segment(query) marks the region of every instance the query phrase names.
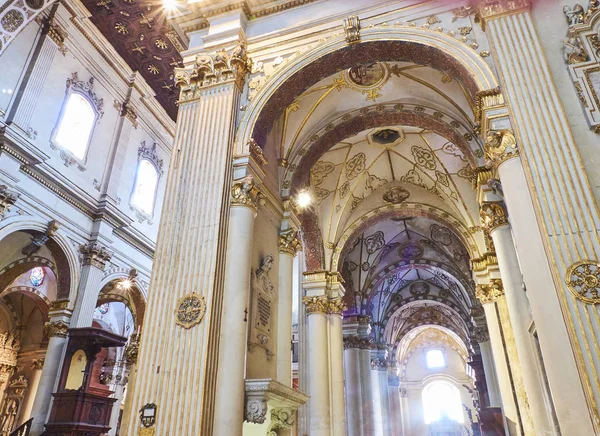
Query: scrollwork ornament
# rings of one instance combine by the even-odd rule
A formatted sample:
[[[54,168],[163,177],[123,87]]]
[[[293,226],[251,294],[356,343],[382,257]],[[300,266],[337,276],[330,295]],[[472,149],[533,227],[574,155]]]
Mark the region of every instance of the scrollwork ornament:
[[[567,270],[565,279],[567,287],[574,297],[583,302],[589,304],[600,304],[600,262],[592,260],[582,260],[570,266]]]
[[[250,175],[234,183],[232,187],[231,202],[231,206],[246,206],[256,211],[258,205],[265,205],[264,195],[258,188],[255,183],[253,177]]]
[[[45,324],[44,329],[44,336],[49,338],[56,337],[67,338],[68,324],[62,321],[55,321],[53,322],[49,322]]]
[[[338,298],[330,300],[329,299],[328,308],[328,312],[329,314],[333,314],[342,315],[343,311],[347,309],[346,305],[343,301],[342,298]]]
[[[486,165],[497,167],[508,159],[519,156],[519,153],[514,135],[510,130],[502,130],[498,131],[494,130],[487,131],[484,148],[485,152]]]
[[[503,284],[501,279],[492,279],[489,284],[480,284],[476,286],[476,296],[482,304],[492,303],[504,296]]]
[[[178,300],[177,307],[175,312],[176,324],[188,329],[200,323],[205,315],[206,309],[206,305],[205,298],[202,296],[194,293],[190,293],[182,297]]]
[[[252,423],[261,424],[265,422],[267,411],[267,405],[264,399],[260,398],[251,398],[246,401],[245,416],[246,421]]]
[[[306,307],[306,311],[307,315],[315,314],[316,313],[327,314],[329,307],[329,299],[325,296],[316,296],[314,297],[303,297],[303,300],[302,300]]]

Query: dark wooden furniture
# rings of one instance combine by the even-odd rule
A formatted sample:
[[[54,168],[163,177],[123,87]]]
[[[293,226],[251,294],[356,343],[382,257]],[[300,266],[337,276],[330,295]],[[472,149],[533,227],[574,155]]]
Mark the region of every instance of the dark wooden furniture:
[[[92,366],[99,352],[106,347],[122,347],[126,342],[126,338],[99,328],[91,327],[87,328],[68,329],[69,339],[57,392],[53,394],[54,400],[48,422],[45,427],[44,436],[61,436],[100,435],[106,433],[110,430],[109,423],[113,404],[115,399],[100,394],[90,389]],[[81,386],[77,389],[66,389],[68,379],[73,357],[80,349],[85,353],[86,359]]]

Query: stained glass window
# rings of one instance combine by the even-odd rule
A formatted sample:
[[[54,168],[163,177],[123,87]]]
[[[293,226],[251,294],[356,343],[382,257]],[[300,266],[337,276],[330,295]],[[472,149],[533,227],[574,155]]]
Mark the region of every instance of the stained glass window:
[[[81,95],[77,93],[71,93],[68,97],[66,102],[54,141],[61,147],[69,151],[78,159],[84,159],[96,117],[96,115],[89,101]]]
[[[105,314],[108,313],[109,309],[109,303],[104,303],[98,307],[98,309],[101,314]]]
[[[45,275],[45,271],[44,271],[43,267],[34,267],[30,272],[29,279],[32,285],[36,287],[40,286],[43,283]]]
[[[133,206],[139,209],[149,215],[153,212],[155,196],[158,180],[158,172],[153,163],[146,159],[143,159],[139,162],[136,179],[131,202]]]

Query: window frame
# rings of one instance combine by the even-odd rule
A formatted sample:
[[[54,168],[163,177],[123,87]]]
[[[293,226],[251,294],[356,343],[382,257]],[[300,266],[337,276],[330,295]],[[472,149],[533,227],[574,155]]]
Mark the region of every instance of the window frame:
[[[135,211],[137,217],[139,222],[142,223],[147,220],[150,225],[153,224],[152,220],[154,217],[159,189],[163,172],[162,167],[164,162],[158,157],[157,148],[158,143],[154,142],[152,146],[146,146],[146,141],[142,141],[138,151],[138,156],[135,175],[131,191],[129,197],[129,205],[131,210]],[[152,212],[148,213],[133,203],[133,200],[140,173],[139,169],[141,164],[144,160],[148,161],[153,167],[157,175],[156,184],[153,197]]]
[[[50,141],[50,147],[61,152],[61,156],[66,166],[70,166],[75,163],[80,171],[86,171],[85,167],[96,129],[102,116],[103,99],[99,99],[93,91],[94,79],[90,78],[89,82],[78,81],[78,73],[73,73],[72,78],[67,80],[67,84],[65,94],[57,120],[51,134]],[[56,139],[63,121],[69,100],[73,94],[77,94],[87,101],[94,113],[94,119],[87,141],[83,158],[78,157],[70,150],[59,143]]]

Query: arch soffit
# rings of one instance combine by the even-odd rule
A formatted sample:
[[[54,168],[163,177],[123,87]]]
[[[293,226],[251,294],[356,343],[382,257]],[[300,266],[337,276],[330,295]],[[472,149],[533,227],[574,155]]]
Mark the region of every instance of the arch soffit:
[[[50,301],[45,295],[35,288],[27,286],[16,286],[6,289],[1,295],[3,298],[15,293],[27,296],[29,298],[34,302],[39,309],[43,316],[44,320],[47,320],[50,306]]]
[[[249,154],[249,141],[254,140],[263,147],[268,134],[273,124],[284,108],[290,105],[294,98],[319,81],[328,76],[357,64],[379,61],[409,61],[447,72],[460,82],[473,100],[478,92],[498,87],[498,82],[489,66],[476,52],[450,36],[432,30],[398,25],[376,26],[361,30],[361,42],[354,44],[348,44],[343,36],[336,36],[313,48],[306,51],[280,68],[257,94],[248,108],[238,130],[236,146],[236,154],[240,155]]]
[[[414,328],[409,332],[399,341],[395,344],[392,352],[398,362],[402,362],[407,359],[412,355],[411,349],[412,344],[423,334],[430,329],[439,331],[453,340],[465,356],[469,355],[467,344],[465,344],[461,337],[447,327],[438,325],[423,325]]]
[[[69,299],[69,307],[73,308],[76,298],[80,272],[79,269],[79,256],[70,241],[65,232],[61,226],[55,234],[47,244],[53,255],[56,261],[57,271],[54,272],[57,278],[59,299]],[[29,216],[13,216],[2,221],[4,225],[0,227],[0,242],[10,234],[19,231],[33,230],[44,233],[47,229],[48,225],[47,221]]]
[[[134,318],[134,322],[136,326],[142,326],[146,308],[146,295],[141,284],[138,280],[134,280],[131,288],[125,291],[116,291],[112,289],[103,292],[104,288],[117,280],[129,278],[129,274],[121,272],[107,274],[100,283],[100,292],[97,301],[97,305],[113,301],[121,302],[127,306]]]

